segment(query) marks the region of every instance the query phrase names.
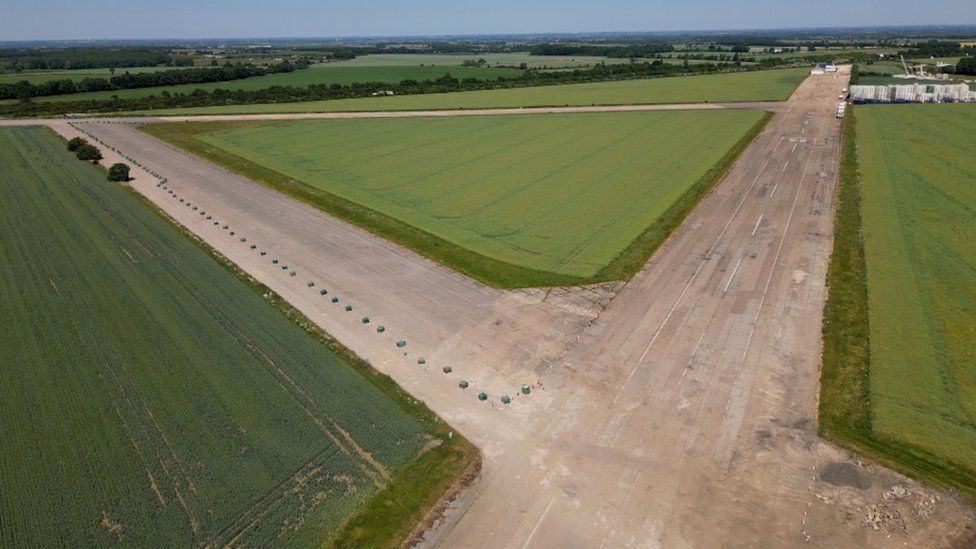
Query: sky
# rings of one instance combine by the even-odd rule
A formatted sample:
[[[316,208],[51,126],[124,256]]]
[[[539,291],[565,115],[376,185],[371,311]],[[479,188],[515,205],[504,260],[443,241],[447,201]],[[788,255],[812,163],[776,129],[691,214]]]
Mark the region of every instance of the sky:
[[[0,41],[70,39],[201,38],[389,36],[529,33],[658,31],[949,24],[976,24],[976,0],[929,0],[920,10],[917,0],[698,0],[691,2],[648,0],[493,0],[476,2],[461,0],[378,0],[337,2],[330,0],[170,0],[149,2],[144,0],[0,0]]]

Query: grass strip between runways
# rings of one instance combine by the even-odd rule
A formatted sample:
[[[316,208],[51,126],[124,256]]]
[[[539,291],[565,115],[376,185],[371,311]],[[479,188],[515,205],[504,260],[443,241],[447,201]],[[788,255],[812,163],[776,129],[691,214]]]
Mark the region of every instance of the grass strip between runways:
[[[856,122],[850,108],[843,122],[843,143],[833,247],[827,279],[829,294],[825,307],[822,330],[823,344],[819,409],[819,431],[822,436],[846,448],[863,454],[884,465],[916,479],[938,486],[955,488],[972,498],[976,498],[976,472],[948,461],[922,449],[901,442],[884,440],[874,435],[872,429],[870,383],[870,358],[867,274],[863,242]]]
[[[581,285],[628,279],[641,268],[652,254],[683,221],[699,202],[728,171],[741,154],[762,131],[773,115],[767,112],[731,149],[639,236],[613,260],[591,278],[553,273],[519,266],[487,257],[450,242],[392,217],[297,180],[199,140],[195,135],[239,126],[239,123],[215,122],[160,123],[142,126],[141,130],[156,137],[335,216],[416,252],[490,286],[508,289],[514,288]]]

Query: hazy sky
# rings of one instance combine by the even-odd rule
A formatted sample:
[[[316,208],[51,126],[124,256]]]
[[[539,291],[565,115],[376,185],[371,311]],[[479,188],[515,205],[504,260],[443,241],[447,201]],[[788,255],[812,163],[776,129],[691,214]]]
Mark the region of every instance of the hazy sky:
[[[916,0],[698,0],[687,3],[673,0],[493,0],[474,2],[459,0],[349,0],[338,2],[327,0],[107,0],[0,0],[0,40],[135,38],[282,37],[560,32],[743,29],[825,26],[858,26],[935,24],[976,24],[976,0],[931,0],[921,4]]]

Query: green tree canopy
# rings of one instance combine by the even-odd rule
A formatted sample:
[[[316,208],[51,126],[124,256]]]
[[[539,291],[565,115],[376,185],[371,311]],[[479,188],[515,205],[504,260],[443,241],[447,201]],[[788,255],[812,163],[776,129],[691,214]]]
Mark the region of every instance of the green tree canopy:
[[[92,145],[86,142],[77,148],[76,153],[78,159],[88,161],[96,162],[102,158],[102,155],[99,149]]]
[[[956,73],[963,74],[972,75],[976,75],[976,57],[964,57],[957,62],[956,67]]]
[[[109,168],[108,175],[108,180],[113,181],[124,182],[129,180],[129,174],[130,168],[127,164],[121,163],[115,163]]]
[[[68,141],[67,145],[67,149],[72,152],[76,152],[82,145],[88,144],[87,140],[80,137],[74,137]]]

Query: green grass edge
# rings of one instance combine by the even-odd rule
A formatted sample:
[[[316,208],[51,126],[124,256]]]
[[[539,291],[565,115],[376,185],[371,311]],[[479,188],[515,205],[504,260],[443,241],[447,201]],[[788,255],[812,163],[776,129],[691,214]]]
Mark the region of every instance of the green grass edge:
[[[164,122],[139,126],[141,131],[217,164],[235,173],[249,178],[409,249],[489,286],[505,289],[581,285],[628,279],[642,267],[653,253],[682,222],[688,214],[717,182],[724,176],[746,148],[761,132],[773,115],[764,111],[762,118],[753,125],[734,146],[652,224],[613,260],[592,277],[564,275],[522,267],[493,259],[469,250],[389,216],[304,183],[196,139],[194,135],[245,125],[275,125],[283,122],[185,122],[177,124]]]
[[[477,448],[425,405],[398,386],[390,376],[382,373],[318,327],[306,316],[185,227],[128,184],[123,187],[141,203],[206,252],[267,303],[337,355],[378,389],[402,410],[420,423],[432,435],[441,441],[439,445],[415,457],[397,469],[386,486],[372,497],[331,536],[322,542],[330,547],[399,547],[404,543],[444,497],[448,497],[480,469],[481,455]],[[100,164],[94,165],[107,177],[107,170]]]
[[[910,477],[935,486],[955,489],[976,501],[976,472],[912,445],[875,436],[873,432],[870,402],[870,342],[867,277],[863,243],[856,122],[853,112],[850,108],[843,122],[842,137],[842,154],[837,195],[833,248],[827,276],[828,297],[824,310],[822,330],[823,345],[818,416],[820,435],[844,448],[856,452]]]

